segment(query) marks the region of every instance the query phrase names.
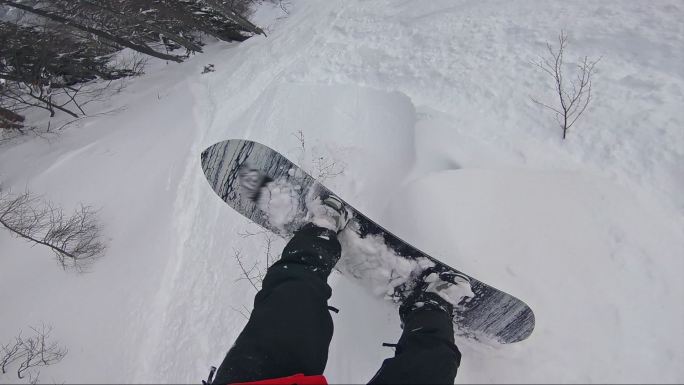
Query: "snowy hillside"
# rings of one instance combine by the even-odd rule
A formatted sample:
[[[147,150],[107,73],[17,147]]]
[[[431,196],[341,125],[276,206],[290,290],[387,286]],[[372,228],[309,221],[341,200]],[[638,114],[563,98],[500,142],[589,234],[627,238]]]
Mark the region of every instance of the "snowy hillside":
[[[274,148],[316,174],[324,174],[327,186],[375,221],[429,254],[525,301],[535,312],[537,327],[529,340],[495,348],[457,339],[463,358],[456,383],[603,382],[684,382],[684,154],[684,4],[678,1],[607,0],[603,1],[293,0],[288,13],[267,4],[254,15],[269,33],[238,44],[215,43],[183,64],[153,62],[145,74],[99,109],[126,108],[116,113],[87,120],[50,140],[34,139],[0,146],[0,187],[19,192],[26,187],[69,209],[82,202],[99,208],[109,248],[87,275],[61,271],[48,251],[0,232],[0,344],[11,340],[18,331],[43,322],[54,326],[52,336],[70,350],[63,362],[41,370],[41,382],[198,382],[206,376],[209,365],[218,365],[246,321],[255,291],[242,277],[234,256],[237,249],[248,262],[264,261],[266,241],[261,235],[242,237],[240,233],[258,230],[214,195],[201,172],[199,154],[209,145],[228,138],[252,139]],[[396,309],[347,277],[333,273],[331,305],[340,308],[325,375],[331,383],[365,383],[393,351],[380,344],[396,341],[401,333]],[[571,65],[579,56],[601,57],[593,82],[593,100],[564,142],[552,115],[529,98],[554,99],[549,78],[532,64],[563,28],[570,37],[566,59]],[[0,382],[16,382],[13,372],[0,376]],[[215,64],[215,72],[200,74],[208,63]],[[273,251],[285,244],[276,239]]]

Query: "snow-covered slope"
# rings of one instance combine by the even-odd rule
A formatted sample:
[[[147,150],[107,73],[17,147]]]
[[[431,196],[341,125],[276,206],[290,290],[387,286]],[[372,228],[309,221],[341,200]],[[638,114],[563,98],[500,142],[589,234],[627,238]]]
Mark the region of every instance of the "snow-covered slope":
[[[110,248],[87,275],[61,272],[46,251],[0,232],[0,342],[8,341],[22,328],[44,322],[54,325],[53,335],[70,349],[62,363],[41,370],[42,382],[197,382],[205,375],[209,364],[218,364],[246,321],[243,308],[251,306],[254,289],[240,278],[234,250],[250,261],[263,261],[265,244],[262,236],[240,237],[254,228],[215,197],[202,175],[198,156],[205,147],[229,137],[253,139],[281,151],[316,174],[328,171],[327,185],[367,215],[416,246],[525,301],[536,311],[537,330],[526,342],[495,348],[457,341],[464,355],[457,382],[684,382],[684,350],[684,280],[684,134],[683,7],[678,1],[422,1],[298,0],[286,16],[276,7],[261,10],[256,17],[273,20],[268,37],[258,36],[240,44],[216,44],[181,65],[158,63],[102,109],[126,105],[124,112],[92,119],[50,141],[34,140],[0,148],[0,186],[20,191],[27,187],[68,208],[82,201],[100,208]],[[334,274],[332,306],[340,307],[326,374],[331,382],[366,382],[392,352],[380,343],[396,341],[400,333],[396,310],[345,277]],[[546,77],[530,64],[563,27],[571,38],[566,58],[603,56],[594,80],[594,101],[563,143],[553,118],[528,97],[554,98]],[[200,74],[207,63],[214,63],[217,72]]]

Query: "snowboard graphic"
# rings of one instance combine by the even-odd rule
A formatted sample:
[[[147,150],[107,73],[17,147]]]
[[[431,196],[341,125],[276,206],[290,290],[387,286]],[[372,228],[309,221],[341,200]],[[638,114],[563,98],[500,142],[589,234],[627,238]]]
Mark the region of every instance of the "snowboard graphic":
[[[239,213],[265,228],[287,239],[307,221],[307,213],[323,198],[334,193],[279,153],[261,144],[245,140],[227,140],[213,145],[205,150],[201,156],[202,167],[208,182],[219,197]],[[401,300],[395,291],[402,284],[408,282],[427,267],[433,266],[467,275],[422,252],[389,232],[346,203],[352,219],[338,237],[342,246],[342,256],[336,267],[344,274],[358,279],[375,293],[397,302]],[[456,308],[454,319],[456,334],[482,342],[506,344],[524,340],[532,333],[535,323],[534,313],[524,302],[469,276],[471,283],[471,297],[464,298]]]

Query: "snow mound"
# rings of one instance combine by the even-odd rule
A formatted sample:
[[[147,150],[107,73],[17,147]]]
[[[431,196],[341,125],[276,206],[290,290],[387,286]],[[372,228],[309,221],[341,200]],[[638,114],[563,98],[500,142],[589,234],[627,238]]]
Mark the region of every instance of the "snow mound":
[[[382,205],[394,187],[398,187],[415,160],[414,137],[415,109],[410,99],[401,93],[375,90],[371,88],[347,85],[276,84],[265,89],[250,107],[240,114],[229,124],[220,119],[216,133],[206,141],[207,146],[231,136],[256,141],[279,151],[316,178],[325,180],[326,185],[356,207],[357,200],[361,209],[375,210],[377,205]]]

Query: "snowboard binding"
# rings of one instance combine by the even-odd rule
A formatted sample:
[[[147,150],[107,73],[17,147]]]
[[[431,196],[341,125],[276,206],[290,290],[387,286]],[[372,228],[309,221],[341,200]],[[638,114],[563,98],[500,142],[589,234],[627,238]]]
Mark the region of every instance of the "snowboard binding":
[[[315,199],[309,206],[309,218],[312,223],[320,227],[326,228],[337,233],[341,232],[346,226],[350,219],[350,214],[341,199],[334,195],[329,195],[326,197],[320,197]]]
[[[461,273],[433,266],[425,269],[412,280],[400,286],[395,289],[395,296],[401,303],[399,310],[400,317],[403,326],[406,317],[413,312],[419,309],[432,309],[442,311],[452,317],[459,304],[474,296],[471,289],[469,277]]]

